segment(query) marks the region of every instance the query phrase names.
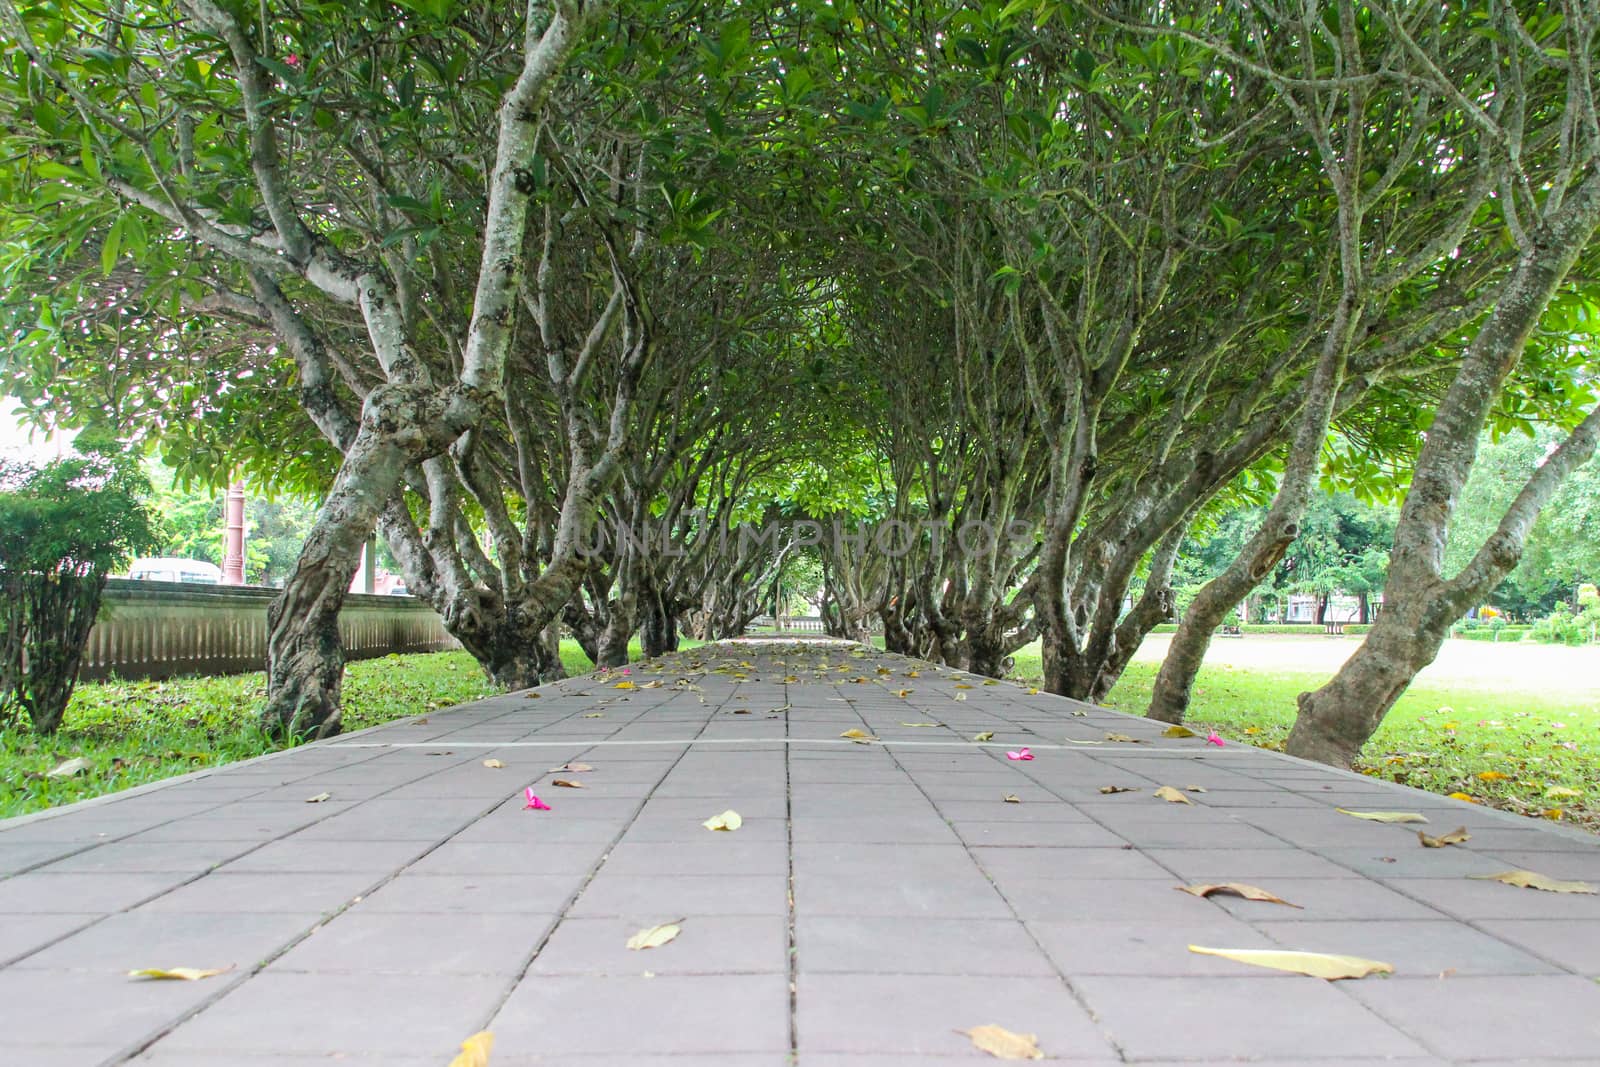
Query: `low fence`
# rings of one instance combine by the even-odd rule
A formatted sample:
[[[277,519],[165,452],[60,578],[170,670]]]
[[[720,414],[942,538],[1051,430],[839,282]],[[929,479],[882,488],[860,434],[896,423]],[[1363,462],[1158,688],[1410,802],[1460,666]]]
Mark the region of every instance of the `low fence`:
[[[183,675],[218,675],[264,670],[267,644],[267,607],[279,592],[273,589],[111,579],[107,587],[100,615],[91,633],[79,677],[86,682],[114,676],[125,679],[162,679]],[[430,606],[416,598],[347,594],[339,620],[346,658],[356,660],[398,653],[437,651],[459,647]]]

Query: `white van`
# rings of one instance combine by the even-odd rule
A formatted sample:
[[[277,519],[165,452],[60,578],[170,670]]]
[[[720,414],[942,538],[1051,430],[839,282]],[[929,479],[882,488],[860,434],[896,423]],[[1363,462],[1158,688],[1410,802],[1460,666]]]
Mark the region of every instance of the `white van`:
[[[172,557],[156,557],[135,559],[129,569],[128,578],[135,580],[142,580],[214,585],[221,584],[222,572],[218,566],[204,561]]]

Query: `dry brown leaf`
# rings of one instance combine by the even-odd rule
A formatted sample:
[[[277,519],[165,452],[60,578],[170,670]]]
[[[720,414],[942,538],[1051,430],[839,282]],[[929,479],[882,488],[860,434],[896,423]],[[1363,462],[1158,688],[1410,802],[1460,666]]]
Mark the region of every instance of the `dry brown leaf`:
[[[702,825],[709,830],[718,831],[734,831],[742,827],[742,817],[735,811],[730,809],[705,821]]]
[[[331,793],[327,792],[323,792],[306,798],[305,803],[321,803],[331,799]]]
[[[449,1067],[488,1067],[494,1040],[493,1035],[490,1031],[481,1031],[472,1035],[461,1043],[461,1051],[451,1062]]]
[[[1175,724],[1167,728],[1163,733],[1163,737],[1174,738],[1185,738],[1198,736],[1194,731],[1182,725]]]
[[[904,727],[923,728],[928,728],[937,727],[941,724],[933,722],[901,722],[900,725]]]
[[[1107,785],[1099,788],[1101,794],[1109,795],[1136,791],[1132,787],[1126,787],[1114,785]]]
[[[979,732],[974,736],[973,740],[977,742],[983,742],[992,741],[994,737],[994,733],[991,731]]]
[[[505,767],[504,763],[498,759],[491,758],[482,761],[482,765],[487,768],[494,769],[500,769]]]
[[[1470,839],[1470,835],[1465,826],[1437,837],[1430,836],[1421,831],[1417,831],[1418,840],[1424,848],[1437,848],[1464,843]]]
[[[901,698],[907,698],[913,691],[910,689],[904,689],[897,690],[897,696]]]
[[[875,736],[870,734],[857,728],[853,728],[843,732],[838,736],[860,743],[865,743],[879,739]]]
[[[1175,888],[1198,897],[1207,898],[1214,894],[1235,895],[1253,901],[1275,903],[1297,908],[1302,906],[1293,904],[1261,888],[1243,883],[1232,882],[1228,883],[1184,885]]]
[[[1209,792],[1205,787],[1197,785],[1186,785],[1184,788],[1191,792],[1203,794]]]
[[[1283,950],[1219,949],[1190,945],[1189,950],[1194,953],[1216,956],[1256,966],[1286,971],[1329,980],[1360,978],[1376,973],[1393,974],[1394,968],[1388,963],[1352,956]]]
[[[1132,736],[1115,732],[1108,732],[1105,735],[1105,741],[1131,743],[1142,743],[1141,740]]]
[[[594,771],[593,767],[587,764],[578,762],[570,762],[557,769],[576,773],[580,773]]]
[[[1013,794],[1007,794],[1003,797],[1005,803],[1019,804],[1021,803],[1020,798]]]
[[[1428,823],[1428,819],[1419,813],[1401,812],[1362,812],[1341,808],[1335,808],[1337,812],[1363,820],[1386,823]]]
[[[1182,792],[1171,786],[1162,786],[1157,789],[1153,795],[1170,803],[1179,803],[1192,805],[1192,801]]]
[[[1540,890],[1550,892],[1572,894],[1600,894],[1600,889],[1586,882],[1558,880],[1532,871],[1517,869],[1488,875],[1469,875],[1474,879],[1498,881],[1513,886]]]
[[[640,685],[638,688],[643,689],[651,689],[660,688],[663,684],[663,680],[657,679]]]
[[[579,781],[558,778],[551,781],[552,786],[578,789],[585,788]]]
[[[230,966],[216,969],[200,969],[183,967],[167,968],[149,968],[129,971],[127,977],[172,980],[195,981],[226,973],[234,968]]]
[[[975,688],[969,684],[957,683],[954,688],[961,690],[969,690]]]
[[[626,947],[631,950],[642,950],[660,947],[675,939],[682,930],[676,923],[665,923],[640,930],[627,940]]]
[[[998,1059],[1013,1060],[1038,1060],[1044,1058],[1044,1054],[1037,1045],[1037,1035],[1016,1033],[996,1025],[989,1024],[958,1032],[968,1037],[974,1047]]]
[[[597,718],[604,717],[604,713],[600,712],[595,712],[591,713],[586,713],[582,716],[585,718]]]

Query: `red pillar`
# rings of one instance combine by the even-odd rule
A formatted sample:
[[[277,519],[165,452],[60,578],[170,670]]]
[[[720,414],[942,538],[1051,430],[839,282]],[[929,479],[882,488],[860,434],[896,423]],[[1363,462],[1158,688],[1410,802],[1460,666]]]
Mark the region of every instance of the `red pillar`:
[[[234,482],[228,489],[225,501],[225,532],[221,582],[225,585],[244,585],[245,521],[245,495],[243,482]]]

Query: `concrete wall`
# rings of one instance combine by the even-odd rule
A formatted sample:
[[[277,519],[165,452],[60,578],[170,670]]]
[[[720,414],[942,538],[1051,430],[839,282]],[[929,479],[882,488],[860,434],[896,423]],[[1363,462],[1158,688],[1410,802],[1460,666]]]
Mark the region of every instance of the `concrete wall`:
[[[215,675],[264,670],[267,644],[266,612],[278,591],[264,588],[218,586],[112,579],[108,584],[99,618],[92,629],[80,673],[80,680],[99,680],[112,675],[126,679],[161,679],[183,675]],[[416,598],[347,594],[339,621],[347,659],[374,658],[392,653],[437,651],[459,647],[430,606]]]

